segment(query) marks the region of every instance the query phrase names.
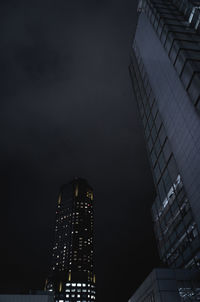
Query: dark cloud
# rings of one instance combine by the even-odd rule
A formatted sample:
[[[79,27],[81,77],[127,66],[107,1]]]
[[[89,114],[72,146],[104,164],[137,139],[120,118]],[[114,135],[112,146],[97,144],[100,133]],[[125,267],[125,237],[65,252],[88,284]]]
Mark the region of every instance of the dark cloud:
[[[57,196],[60,185],[77,176],[86,177],[95,190],[96,260],[98,301],[126,301],[143,279],[158,262],[152,230],[150,207],[154,197],[153,185],[145,149],[143,136],[129,77],[128,70],[130,46],[136,24],[136,2],[132,1],[43,1],[1,1],[2,46],[0,51],[1,77],[1,111],[0,116],[1,130],[1,238],[2,242],[1,257],[1,292],[12,292],[34,288],[42,288],[50,263],[50,250],[53,238],[54,215]]]

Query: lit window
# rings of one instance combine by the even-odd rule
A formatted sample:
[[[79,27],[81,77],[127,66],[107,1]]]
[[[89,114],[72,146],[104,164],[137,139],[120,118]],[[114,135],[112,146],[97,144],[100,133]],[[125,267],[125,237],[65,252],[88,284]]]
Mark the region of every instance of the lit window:
[[[76,285],[76,283],[72,283],[72,286],[75,287]]]

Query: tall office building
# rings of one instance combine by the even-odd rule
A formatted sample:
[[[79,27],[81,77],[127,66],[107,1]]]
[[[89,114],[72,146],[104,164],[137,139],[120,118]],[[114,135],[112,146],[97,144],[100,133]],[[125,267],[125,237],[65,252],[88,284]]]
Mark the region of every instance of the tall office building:
[[[58,198],[56,213],[55,234],[55,239],[52,254],[52,263],[50,275],[46,282],[46,290],[55,292],[55,301],[66,302],[90,302],[95,301],[96,294],[95,289],[94,259],[93,236],[93,191],[85,179],[77,178],[67,184],[62,186]]]
[[[161,260],[172,268],[191,268],[200,266],[200,238],[199,234],[200,226],[200,36],[199,32],[200,14],[199,1],[177,0],[145,0],[139,2],[138,11],[138,22],[132,48],[130,70],[134,93],[144,128],[144,132],[153,176],[157,194],[156,198],[152,206],[152,213],[156,238]]]

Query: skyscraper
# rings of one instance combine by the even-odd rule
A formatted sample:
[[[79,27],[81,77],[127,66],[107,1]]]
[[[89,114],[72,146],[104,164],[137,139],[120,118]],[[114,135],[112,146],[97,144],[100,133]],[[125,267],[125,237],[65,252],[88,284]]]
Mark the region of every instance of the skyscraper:
[[[199,234],[200,226],[200,37],[199,33],[200,13],[199,1],[177,0],[145,0],[139,2],[138,11],[138,22],[131,54],[130,72],[134,92],[144,129],[146,143],[157,195],[152,207],[152,213],[156,238],[160,256],[163,262],[173,268],[188,268],[200,266],[200,238]]]
[[[70,302],[90,302],[94,301],[96,296],[95,287],[94,260],[93,235],[93,191],[85,179],[77,178],[67,184],[62,186],[58,198],[56,213],[55,234],[55,239],[52,254],[52,263],[50,275],[46,282],[46,290],[55,292],[55,301]]]

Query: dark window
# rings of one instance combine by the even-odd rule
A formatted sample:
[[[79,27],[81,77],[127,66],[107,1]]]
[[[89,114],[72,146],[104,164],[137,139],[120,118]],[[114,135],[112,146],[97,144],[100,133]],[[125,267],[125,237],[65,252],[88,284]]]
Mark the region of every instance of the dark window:
[[[161,152],[158,160],[161,172],[162,173],[165,167],[165,160],[162,152]]]
[[[152,166],[154,166],[157,158],[155,153],[154,150],[152,150],[151,155]]]
[[[172,155],[168,163],[168,169],[170,176],[172,180],[173,183],[177,177],[178,173],[178,172],[175,160],[173,156]]]
[[[155,141],[157,136],[157,132],[155,126],[156,125],[154,125],[151,131],[151,135],[153,140],[154,143]]]
[[[155,177],[157,183],[160,177],[160,171],[158,163],[157,163],[154,169]]]
[[[162,146],[163,145],[166,138],[166,134],[164,128],[163,124],[159,132],[159,137],[161,145]]]
[[[161,120],[160,115],[158,112],[155,120],[155,122],[157,130],[158,132],[160,128],[161,126],[161,122],[162,124]]]
[[[165,157],[165,159],[167,162],[171,154],[171,151],[168,140],[166,140],[163,148],[163,152]]]
[[[145,135],[147,139],[148,139],[150,132],[148,125],[147,124],[145,131]]]
[[[165,185],[165,186],[167,193],[172,185],[172,182],[167,169],[166,169],[164,173],[163,174],[162,178]]]
[[[152,113],[153,119],[154,119],[156,115],[158,110],[157,111],[157,106],[155,101],[152,108]]]
[[[153,94],[153,92],[151,91],[148,99],[149,101],[149,103],[150,107],[151,107],[155,100]]]
[[[149,124],[149,128],[151,129],[153,125],[153,120],[151,115],[150,114],[148,122]]]
[[[155,149],[155,151],[157,155],[158,156],[161,150],[161,147],[158,137],[155,143],[155,147],[154,145]]]
[[[163,183],[162,179],[161,179],[158,185],[158,189],[161,201],[165,201],[164,200],[166,196],[165,188]]]

